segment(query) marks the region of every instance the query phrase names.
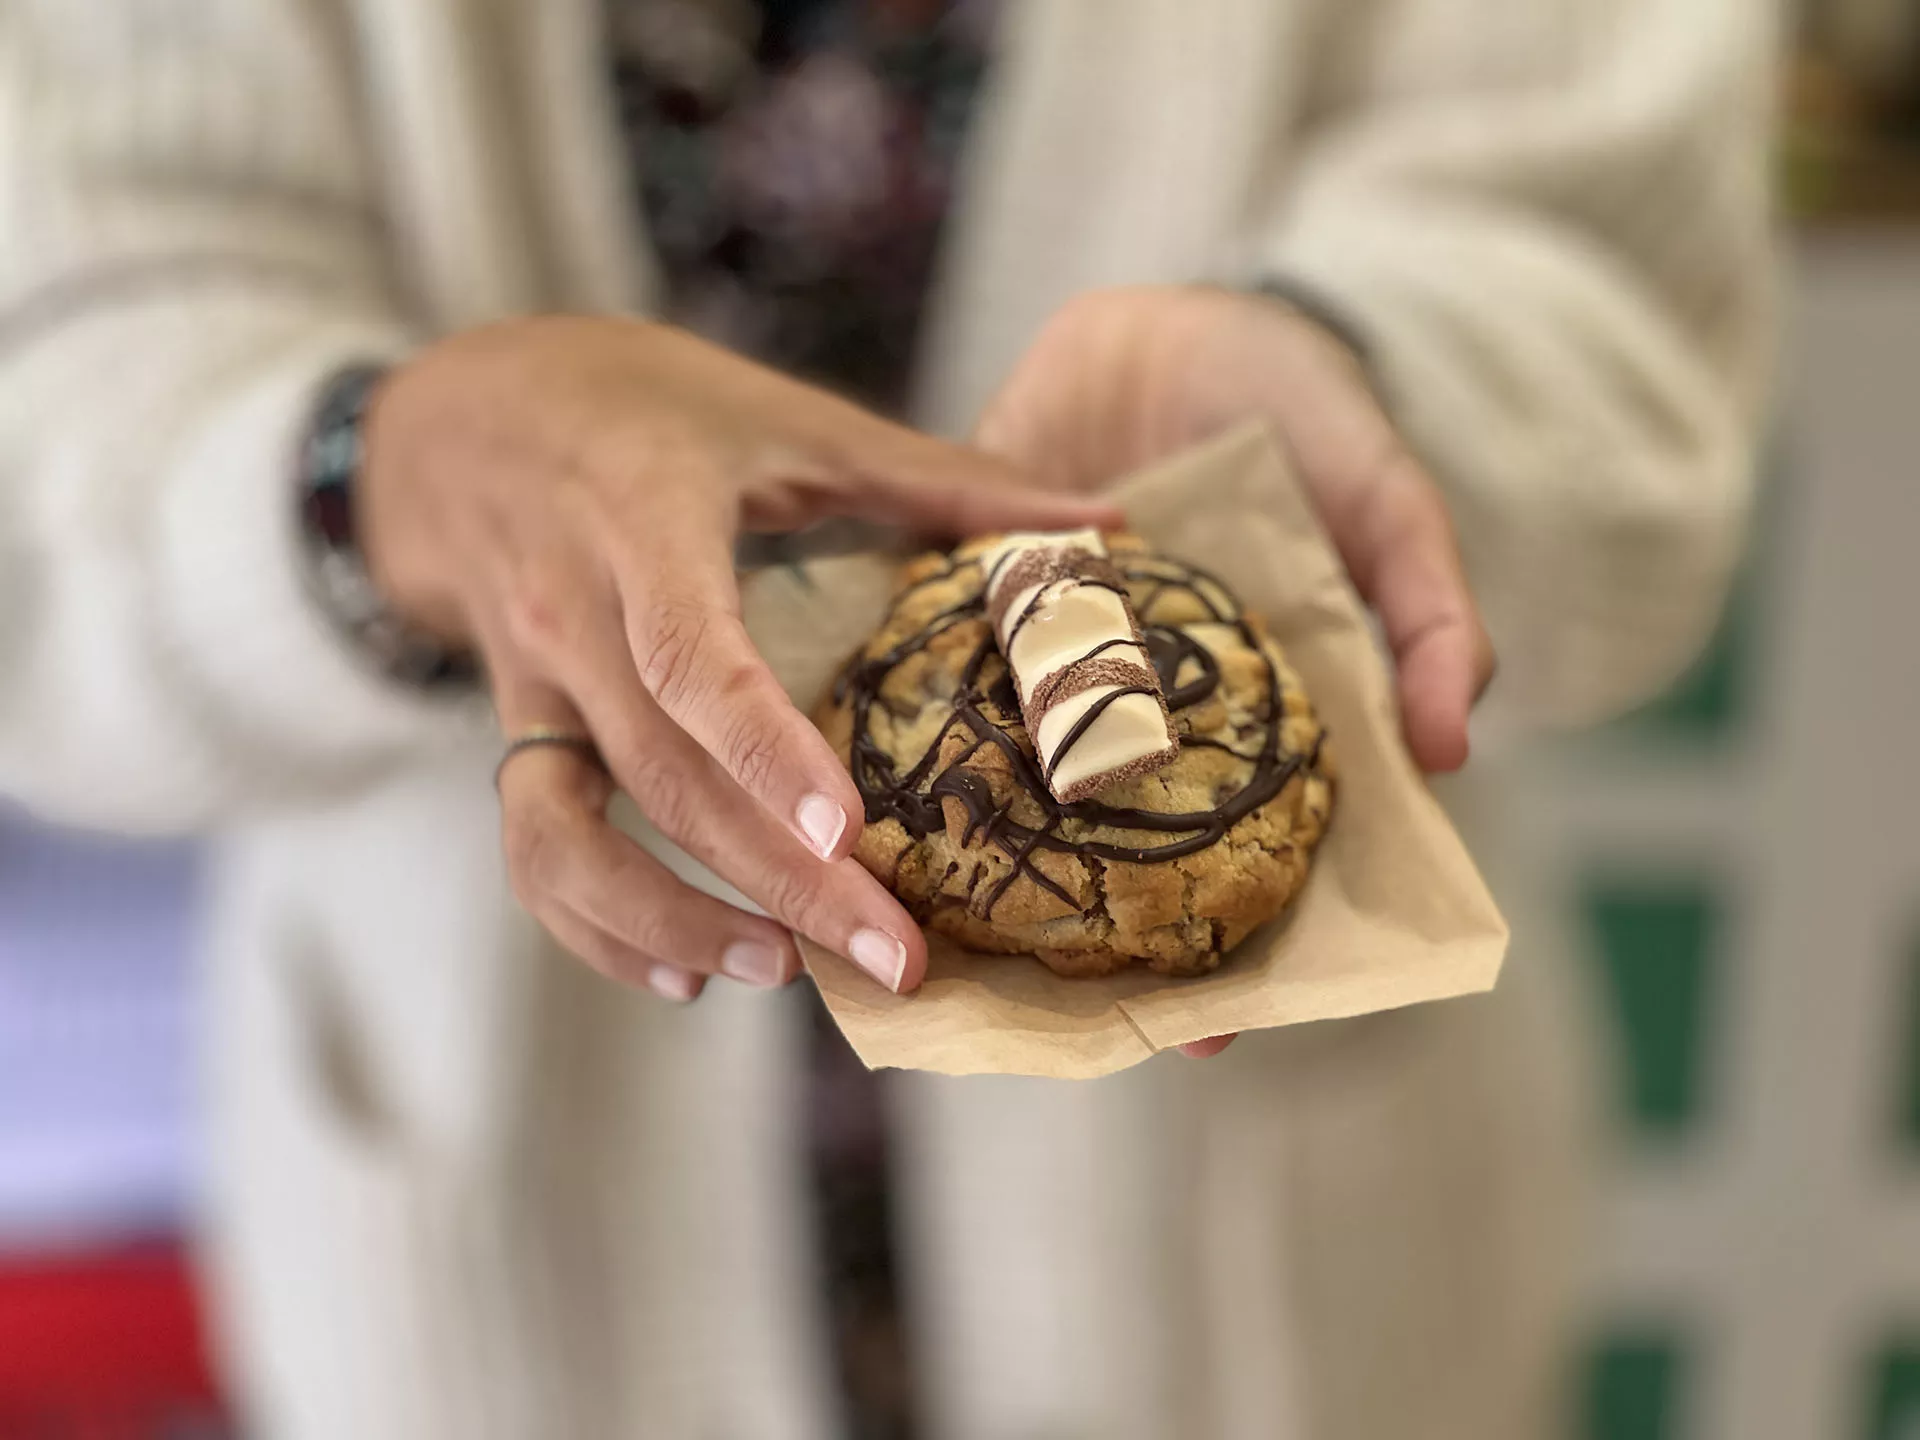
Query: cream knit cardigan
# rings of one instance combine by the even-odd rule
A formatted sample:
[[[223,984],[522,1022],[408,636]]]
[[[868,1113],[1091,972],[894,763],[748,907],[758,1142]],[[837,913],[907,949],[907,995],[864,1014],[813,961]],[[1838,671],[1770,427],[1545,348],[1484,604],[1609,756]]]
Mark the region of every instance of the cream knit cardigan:
[[[548,953],[504,891],[483,736],[467,717],[392,691],[342,648],[302,595],[289,490],[294,442],[326,372],[486,318],[546,308],[644,309],[655,286],[607,110],[592,0],[16,0],[0,18],[0,792],[60,819],[133,831],[217,830],[211,929],[214,1249],[227,1341],[264,1434],[305,1437],[793,1437],[831,1435],[784,1096],[797,1039],[776,1001],[728,995],[681,1015],[610,993]],[[1708,628],[1740,540],[1770,333],[1763,158],[1772,20],[1764,0],[1017,0],[972,152],[927,352],[922,419],[958,434],[1049,312],[1077,290],[1112,283],[1281,274],[1321,292],[1369,332],[1396,415],[1448,489],[1504,666],[1496,701],[1509,715],[1580,720],[1643,696],[1677,668]],[[951,1436],[1536,1435],[1534,1341],[1549,1315],[1521,1231],[1481,1202],[1522,1193],[1530,1164],[1463,1076],[1482,1044],[1293,1042],[1248,1045],[1215,1067],[1152,1066],[1107,1086],[907,1085],[909,1230],[928,1336],[921,1372]]]

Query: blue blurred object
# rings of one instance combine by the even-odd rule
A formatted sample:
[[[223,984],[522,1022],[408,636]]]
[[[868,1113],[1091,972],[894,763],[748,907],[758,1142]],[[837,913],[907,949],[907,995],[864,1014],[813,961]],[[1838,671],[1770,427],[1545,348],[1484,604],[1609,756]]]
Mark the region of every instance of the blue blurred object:
[[[193,1010],[191,957],[196,888],[196,856],[190,845],[108,839],[47,830],[9,810],[0,810],[0,1249],[92,1242],[175,1228],[190,1202],[195,1174],[191,1091]]]

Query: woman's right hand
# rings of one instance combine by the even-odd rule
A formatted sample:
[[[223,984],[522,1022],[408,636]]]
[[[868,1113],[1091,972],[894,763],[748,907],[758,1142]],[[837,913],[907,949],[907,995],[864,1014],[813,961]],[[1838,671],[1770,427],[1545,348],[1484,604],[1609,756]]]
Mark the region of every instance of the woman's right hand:
[[[359,525],[373,575],[397,613],[445,641],[479,651],[508,736],[542,726],[592,734],[612,775],[559,748],[523,751],[501,774],[505,848],[517,895],[560,941],[604,974],[689,1000],[714,973],[765,986],[786,983],[800,968],[791,930],[851,959],[892,991],[912,990],[925,971],[925,942],[904,909],[848,855],[864,819],[857,789],[823,738],[793,706],[745,632],[732,556],[739,531],[795,529],[827,516],[858,515],[937,533],[1118,524],[1111,505],[1031,491],[1006,464],[913,432],[665,326],[630,320],[545,317],[476,330],[431,347],[385,380],[368,418]],[[757,917],[689,888],[604,818],[613,784],[626,791],[658,830],[733,884],[773,918]]]

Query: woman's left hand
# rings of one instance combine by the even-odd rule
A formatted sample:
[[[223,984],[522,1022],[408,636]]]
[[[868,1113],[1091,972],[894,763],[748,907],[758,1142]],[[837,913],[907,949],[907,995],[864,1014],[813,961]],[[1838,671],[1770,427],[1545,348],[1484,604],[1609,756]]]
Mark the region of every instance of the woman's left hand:
[[[1468,712],[1494,673],[1494,653],[1468,585],[1446,500],[1388,420],[1355,356],[1327,330],[1282,301],[1209,286],[1127,287],[1089,292],[1057,311],[988,408],[975,435],[977,443],[1066,489],[1097,490],[1133,470],[1248,419],[1266,419],[1283,438],[1358,591],[1380,615],[1394,659],[1404,732],[1415,760],[1428,772],[1456,771],[1468,758]],[[1231,1036],[1181,1047],[1192,1054],[1217,1054]]]

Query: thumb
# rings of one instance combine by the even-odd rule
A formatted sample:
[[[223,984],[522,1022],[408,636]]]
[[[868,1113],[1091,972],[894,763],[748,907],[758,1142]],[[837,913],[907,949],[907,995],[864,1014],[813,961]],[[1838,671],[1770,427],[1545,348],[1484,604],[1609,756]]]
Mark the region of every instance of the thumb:
[[[1063,493],[1049,487],[1036,473],[972,447],[956,444],[876,420],[875,433],[859,449],[860,461],[844,470],[848,502],[862,514],[912,528],[948,535],[968,535],[997,530],[1117,529],[1125,526],[1124,510],[1107,498]]]

